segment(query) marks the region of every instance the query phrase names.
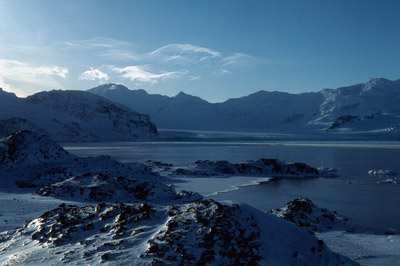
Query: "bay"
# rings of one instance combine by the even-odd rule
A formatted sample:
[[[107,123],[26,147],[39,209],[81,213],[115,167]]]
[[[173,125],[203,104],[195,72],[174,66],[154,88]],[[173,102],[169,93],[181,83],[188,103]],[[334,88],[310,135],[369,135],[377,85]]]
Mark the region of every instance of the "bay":
[[[143,162],[147,160],[161,161],[181,165],[191,163],[197,160],[227,160],[231,162],[263,158],[276,158],[290,162],[303,162],[315,167],[323,166],[337,168],[341,177],[333,178],[319,178],[303,180],[281,180],[277,182],[262,182],[258,184],[254,178],[211,178],[205,179],[185,178],[183,182],[176,182],[177,188],[196,190],[207,196],[222,201],[245,203],[264,211],[269,209],[282,207],[285,203],[298,197],[308,197],[318,205],[336,211],[349,218],[351,222],[357,225],[365,231],[377,233],[382,233],[390,228],[396,229],[400,233],[400,185],[392,184],[380,184],[376,183],[392,177],[371,176],[367,172],[372,169],[389,169],[400,173],[400,142],[384,142],[378,143],[362,142],[281,142],[113,142],[91,143],[64,143],[63,147],[72,153],[82,156],[108,155],[117,160],[128,162]]]

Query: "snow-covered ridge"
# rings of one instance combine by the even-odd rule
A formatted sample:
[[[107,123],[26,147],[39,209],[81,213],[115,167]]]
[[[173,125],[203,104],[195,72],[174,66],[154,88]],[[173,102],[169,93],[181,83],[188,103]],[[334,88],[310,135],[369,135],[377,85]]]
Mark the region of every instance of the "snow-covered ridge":
[[[330,211],[324,208],[317,207],[312,201],[307,198],[299,198],[285,204],[282,208],[269,211],[269,213],[273,214],[279,217],[289,221],[295,224],[300,227],[310,228],[309,229],[314,232],[321,232],[331,230],[354,230],[354,228],[347,224],[347,218],[341,216],[336,213],[336,211]]]
[[[165,164],[149,161],[146,163],[156,171],[164,175],[181,176],[230,176],[235,175],[258,176],[270,176],[276,178],[297,178],[318,177],[322,176],[327,177],[337,177],[336,169],[319,168],[315,168],[299,162],[293,163],[284,162],[277,159],[260,159],[258,160],[251,160],[238,163],[231,163],[227,161],[220,161],[200,160],[193,163],[193,164],[181,167],[175,167],[170,164]]]
[[[70,161],[75,157],[66,151],[58,144],[49,140],[47,136],[44,135],[40,136],[30,131],[19,131],[11,135],[0,140],[0,168],[14,168],[24,166],[30,166],[47,163]]]
[[[39,127],[34,123],[26,119],[22,118],[14,117],[12,117],[8,119],[0,120],[0,138],[8,136],[14,133],[19,131],[28,130],[35,133],[39,135],[48,135],[48,132],[45,131]]]
[[[176,194],[173,185],[169,186],[161,182],[155,178],[150,179],[142,178],[128,178],[124,176],[117,176],[101,173],[99,174],[86,174],[72,177],[62,181],[41,187],[37,193],[44,196],[49,196],[57,198],[72,199],[84,201],[107,202],[133,202],[144,201],[161,202],[167,200],[183,199],[184,202],[187,199],[193,200],[203,198],[197,193],[187,194]],[[195,194],[198,197],[194,198]]]
[[[127,107],[112,102],[102,97],[83,91],[59,91],[41,92],[25,98],[16,98],[12,101],[8,100],[8,97],[0,97],[0,119],[4,119],[3,124],[9,127],[25,123],[22,121],[17,122],[10,120],[10,118],[17,117],[28,120],[46,131],[52,139],[59,141],[85,141],[108,140],[126,140],[153,139],[159,135],[156,127],[150,120],[148,115],[137,113]]]
[[[163,207],[146,203],[127,204],[123,203],[90,205],[82,207],[62,204],[57,208],[47,212],[18,229],[0,233],[0,262],[4,265],[30,265],[34,263],[49,264],[65,263],[119,265],[132,264],[137,265],[172,264],[197,265],[201,264],[216,265],[224,264],[231,265],[247,264],[256,265],[312,265],[359,265],[346,258],[331,252],[324,243],[313,235],[292,225],[284,220],[256,210],[245,205],[237,205],[227,206],[211,200]]]
[[[16,95],[13,93],[8,92],[4,91],[1,87],[0,89],[0,99],[4,99],[14,101],[18,99]]]
[[[90,133],[97,135],[103,135],[103,138],[113,139],[113,134],[123,136],[132,139],[136,139],[148,133],[148,137],[157,135],[157,128],[151,123],[148,115],[140,114],[134,112],[126,108],[117,105],[104,98],[82,91],[52,91],[48,92],[41,92],[27,98],[27,102],[41,106],[49,107],[57,111],[61,111],[74,117],[81,126],[88,124],[85,128],[88,132],[92,126],[98,130]]]
[[[11,175],[10,181],[14,181],[19,187],[36,188],[39,195],[83,201],[122,202],[133,202],[144,200],[158,202],[178,200],[183,201],[197,200],[203,198],[197,193],[176,193],[173,186],[165,183],[161,178],[145,165],[138,163],[132,163],[122,164],[106,156],[82,158],[69,154],[59,145],[44,135],[40,136],[30,131],[20,131],[0,140],[0,174]]]
[[[97,94],[141,112],[148,113],[160,128],[170,129],[214,131],[249,132],[319,134],[328,137],[341,137],[334,132],[325,131],[337,121],[338,126],[344,116],[358,117],[362,120],[363,128],[349,126],[347,131],[343,131],[339,133],[358,132],[372,136],[378,134],[377,138],[397,138],[399,131],[386,133],[385,129],[396,127],[400,124],[400,110],[398,103],[400,99],[400,80],[391,81],[383,78],[371,79],[365,83],[334,89],[326,89],[316,92],[294,94],[272,91],[260,91],[245,97],[230,99],[221,103],[210,103],[197,97],[182,93],[172,97],[148,94],[142,90],[130,90],[123,85],[107,84],[88,90],[91,92]],[[384,117],[369,117],[376,113],[380,113]]]

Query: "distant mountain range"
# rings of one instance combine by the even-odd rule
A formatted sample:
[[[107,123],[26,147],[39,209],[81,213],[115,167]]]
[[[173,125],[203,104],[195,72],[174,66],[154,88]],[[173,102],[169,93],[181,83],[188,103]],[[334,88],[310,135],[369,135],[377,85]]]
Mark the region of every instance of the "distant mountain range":
[[[379,134],[389,134],[396,137],[400,126],[400,80],[392,81],[382,78],[374,78],[365,83],[334,89],[324,89],[320,91],[296,94],[273,91],[260,91],[245,97],[230,99],[221,103],[210,103],[200,98],[186,94],[182,92],[173,97],[154,94],[149,94],[143,90],[131,90],[122,85],[106,84],[90,89],[89,92],[100,95],[113,101],[129,107],[138,112],[149,114],[152,120],[159,128],[166,129],[216,131],[287,133],[299,134],[304,133],[336,135],[342,133]]]
[[[286,136],[305,138],[333,139],[338,138],[365,139],[400,140],[400,80],[392,81],[380,78],[370,80],[365,83],[334,89],[324,89],[320,91],[296,94],[281,92],[260,91],[245,97],[230,99],[221,103],[210,103],[200,98],[181,92],[173,97],[147,93],[143,90],[131,90],[122,85],[107,84],[85,91],[59,91],[41,92],[25,98],[19,98],[0,89],[0,137],[21,130],[30,130],[40,134],[47,133],[53,140],[60,141],[134,140],[142,140],[153,139],[158,136],[157,128],[175,130],[262,133],[280,134]],[[169,139],[179,139],[181,135],[167,134],[162,137]]]
[[[25,98],[18,98],[14,94],[6,92],[0,89],[0,124],[0,138],[19,130],[30,130],[40,134],[44,133],[50,136],[53,140],[60,141],[86,141],[109,140],[135,140],[152,139],[158,135],[157,127],[150,121],[149,116],[136,113],[129,108],[112,102],[100,96],[84,91],[60,91],[41,92]]]

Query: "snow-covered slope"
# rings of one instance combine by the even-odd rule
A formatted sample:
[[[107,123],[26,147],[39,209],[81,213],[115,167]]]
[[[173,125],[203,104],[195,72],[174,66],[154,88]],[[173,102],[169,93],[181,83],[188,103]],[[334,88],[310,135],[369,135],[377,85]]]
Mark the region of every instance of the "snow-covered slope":
[[[82,265],[103,263],[107,265],[234,265],[311,265],[359,265],[330,251],[322,241],[306,231],[300,229],[284,220],[256,210],[245,205],[237,205],[227,206],[211,200],[163,207],[146,203],[124,204],[123,203],[90,205],[83,207],[64,204],[27,223],[23,227],[0,234],[0,262],[4,265],[30,265],[34,264],[51,265],[62,263]]]
[[[382,135],[388,134],[390,138],[396,138],[399,133],[397,128],[400,123],[400,108],[398,104],[400,97],[400,80],[392,81],[383,78],[371,79],[366,83],[335,89],[326,89],[316,92],[296,94],[277,92],[260,91],[248,96],[213,104],[196,97],[181,93],[173,97],[147,94],[144,90],[130,90],[123,85],[107,84],[94,88],[89,91],[130,107],[140,112],[148,113],[160,128],[170,129],[251,132],[320,134],[328,136],[338,136],[337,132],[325,131],[333,126],[338,129],[337,124],[341,122],[341,117],[359,117],[362,124],[356,123],[352,126],[345,126],[341,133],[352,132],[368,133]]]
[[[115,202],[121,201],[132,202],[139,200],[145,200],[154,202],[178,199],[182,201],[202,198],[197,194],[177,194],[172,186],[167,184],[157,175],[144,165],[139,163],[131,163],[123,164],[113,160],[109,157],[105,156],[82,158],[70,154],[59,145],[44,135],[40,136],[30,131],[20,131],[0,140],[0,177],[9,176],[0,182],[14,183],[21,188],[35,188],[39,195],[68,199],[72,198],[81,201],[92,201]]]
[[[400,80],[392,81],[382,78],[376,78],[374,79],[370,79],[368,82],[351,86],[338,88],[339,89],[327,89],[320,91],[324,95],[324,99],[320,107],[320,113],[317,120],[322,122],[326,120],[330,122],[341,116],[348,115],[358,116],[362,117],[376,113],[376,112],[392,114],[400,114],[400,106],[397,104],[400,99]]]
[[[78,199],[86,201],[107,202],[134,202],[143,200],[150,201],[162,201],[170,198],[171,200],[180,198],[175,192],[173,186],[167,186],[155,178],[129,178],[125,176],[119,176],[102,173],[96,174],[89,174],[74,176],[63,181],[44,186],[39,189],[37,193],[44,196],[49,196],[57,198]]]
[[[62,91],[57,91],[43,92],[24,98],[18,98],[7,94],[3,97],[4,91],[0,96],[0,118],[5,120],[1,122],[4,127],[15,128],[24,128],[33,130],[33,123],[46,131],[52,139],[59,141],[85,141],[108,140],[125,140],[154,139],[158,134],[156,126],[150,120],[149,116],[137,113],[128,108],[112,102],[100,96],[81,91]],[[17,117],[22,118],[29,121],[20,120],[10,119]],[[12,101],[7,99],[11,97]]]
[[[324,208],[321,208],[315,205],[312,201],[307,198],[299,198],[285,204],[282,208],[269,211],[271,213],[279,217],[289,221],[295,224],[300,227],[304,227],[309,229],[314,232],[320,232],[332,230],[354,230],[354,228],[347,224],[347,219],[339,215],[334,211],[330,211]]]
[[[75,157],[71,155],[55,142],[49,141],[48,137],[44,135],[40,136],[30,131],[19,131],[0,140],[0,169],[15,168],[23,166],[31,166],[41,164],[47,164],[55,162],[63,162],[70,161]]]
[[[50,134],[39,127],[34,123],[26,119],[22,118],[14,117],[10,117],[12,118],[1,120],[0,121],[0,138],[10,135],[16,132],[21,131],[28,130],[35,133],[39,135],[46,135]]]

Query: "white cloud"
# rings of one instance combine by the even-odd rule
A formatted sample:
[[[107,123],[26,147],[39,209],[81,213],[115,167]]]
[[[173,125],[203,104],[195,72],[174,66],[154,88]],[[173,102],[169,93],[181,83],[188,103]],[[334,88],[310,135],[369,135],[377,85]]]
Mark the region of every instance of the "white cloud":
[[[223,65],[227,66],[230,65],[239,65],[237,64],[243,65],[247,65],[256,61],[257,61],[257,58],[254,57],[246,54],[240,53],[235,53],[234,55],[227,57],[222,60],[223,61]]]
[[[202,78],[198,76],[190,76],[190,80],[197,80]]]
[[[4,78],[12,78],[10,79],[17,78],[32,78],[40,76],[56,76],[61,77],[65,79],[68,73],[68,69],[56,66],[43,66],[35,67],[19,61],[13,60],[0,59],[0,75]]]
[[[7,91],[8,90],[10,90],[10,87],[8,83],[7,85],[6,81],[5,83],[2,77],[0,75],[0,88]]]
[[[218,70],[214,72],[213,71],[213,75],[218,77],[219,76],[227,75],[228,74],[232,74],[232,72],[228,70],[224,69],[220,69]]]
[[[132,44],[128,42],[118,40],[110,38],[97,37],[90,39],[86,40],[66,41],[62,42],[63,45],[70,48],[81,48],[88,49],[103,48],[107,49],[108,48],[115,48],[125,46],[131,46]]]
[[[98,80],[102,81],[102,80],[106,81],[110,79],[108,75],[109,74],[107,74],[103,72],[98,69],[95,69],[91,68],[91,69],[84,72],[80,75],[79,80],[90,80],[95,81],[93,80]]]
[[[144,70],[144,68],[139,66],[127,66],[129,67],[120,68],[116,67],[112,68],[112,70],[118,73],[122,74],[122,77],[129,79],[132,81],[148,82],[152,83],[156,83],[161,79],[175,78],[179,76],[185,72],[165,72],[158,74],[152,73],[148,71]]]
[[[109,60],[116,60],[121,61],[132,60],[139,61],[141,56],[136,54],[133,50],[134,46],[132,43],[109,38],[97,37],[92,39],[84,40],[66,41],[57,43],[59,46],[61,43],[61,47],[66,50],[70,50],[83,51],[87,54],[105,58]]]
[[[149,57],[155,58],[159,58],[165,62],[186,63],[195,63],[207,60],[213,58],[221,57],[220,53],[214,50],[208,48],[186,44],[168,44],[149,53]]]
[[[14,60],[0,59],[0,78],[2,85],[10,90],[15,90],[17,86],[20,92],[19,95],[25,94],[22,91],[32,91],[36,87],[40,87],[40,89],[49,88],[62,88],[57,79],[58,78],[66,79],[68,73],[68,69],[63,67],[55,66],[34,66],[18,61]]]
[[[100,54],[102,56],[108,59],[112,60],[129,61],[133,60],[134,61],[139,61],[141,60],[140,55],[137,55],[129,51],[117,49],[110,49]]]

